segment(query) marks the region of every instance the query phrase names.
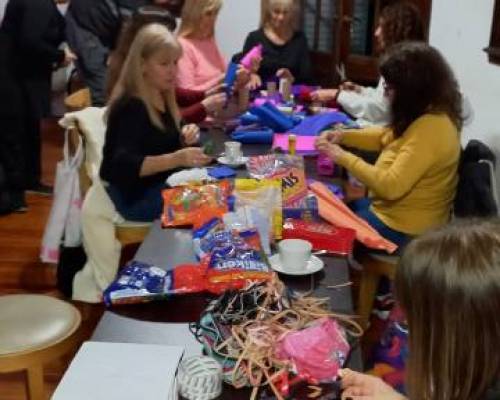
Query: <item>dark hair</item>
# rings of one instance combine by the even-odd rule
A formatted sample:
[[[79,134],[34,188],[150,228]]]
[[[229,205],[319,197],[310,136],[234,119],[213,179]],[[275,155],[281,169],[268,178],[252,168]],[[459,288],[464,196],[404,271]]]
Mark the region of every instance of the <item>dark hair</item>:
[[[175,18],[169,10],[159,6],[150,5],[139,7],[133,14],[124,24],[118,39],[117,45],[111,54],[107,73],[106,92],[108,99],[119,77],[121,69],[126,58],[131,45],[135,37],[141,28],[149,24],[156,23],[163,25],[173,32],[177,26]]]
[[[434,48],[422,42],[403,42],[393,46],[382,56],[380,64],[380,72],[388,88],[394,90],[394,96],[391,103],[392,125],[395,137],[400,137],[412,122],[426,113],[446,113],[459,131],[463,124],[462,111],[462,98],[457,82],[451,69],[441,54]]]
[[[409,333],[409,355],[406,377],[409,398],[427,400],[475,400],[484,398],[485,394],[500,378],[500,353],[498,349],[500,334],[500,221],[496,219],[483,220],[474,219],[458,221],[413,240],[406,248],[400,262],[394,282],[396,297],[407,318]]]
[[[409,40],[414,41],[424,41],[426,37],[424,26],[420,11],[416,5],[408,1],[395,1],[382,9],[380,16],[380,21],[383,33],[386,50],[391,46],[400,42]]]

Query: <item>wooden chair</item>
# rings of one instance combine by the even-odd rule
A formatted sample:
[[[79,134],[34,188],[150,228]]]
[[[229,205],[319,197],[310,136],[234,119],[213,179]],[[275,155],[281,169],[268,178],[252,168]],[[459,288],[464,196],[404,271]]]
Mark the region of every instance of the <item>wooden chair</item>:
[[[80,341],[78,329],[81,323],[81,314],[73,305],[50,296],[26,294],[0,296],[0,373],[8,373],[20,371],[27,371],[27,394],[29,400],[45,400],[43,369],[44,365],[76,349]]]
[[[358,297],[357,312],[360,317],[360,323],[363,328],[367,328],[369,321],[380,278],[384,276],[388,278],[392,281],[395,277],[397,266],[399,262],[399,256],[379,254],[375,253],[369,253],[364,255],[360,261],[363,267],[361,277]]]

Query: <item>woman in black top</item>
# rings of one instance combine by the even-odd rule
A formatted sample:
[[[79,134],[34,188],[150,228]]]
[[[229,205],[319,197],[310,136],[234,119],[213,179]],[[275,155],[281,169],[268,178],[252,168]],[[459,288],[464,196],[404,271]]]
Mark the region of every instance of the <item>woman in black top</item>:
[[[176,64],[181,52],[179,44],[167,28],[158,24],[150,24],[142,29],[134,39],[111,98],[106,136],[100,173],[102,179],[108,183],[107,190],[119,213],[126,219],[136,221],[152,221],[160,216],[162,208],[161,190],[165,187],[165,180],[175,169],[185,167],[199,167],[207,164],[212,160],[205,155],[199,147],[184,147],[193,145],[198,141],[199,131],[195,125],[187,125],[181,128],[179,112],[175,99],[175,90]]]
[[[296,16],[296,7],[295,0],[262,0],[261,7],[261,27],[247,36],[242,53],[245,54],[259,43],[263,46],[263,56],[257,73],[252,75],[251,82],[252,89],[261,86],[262,82],[272,81],[278,78],[287,78],[298,83],[309,83],[312,77],[309,51],[306,38],[303,32],[294,30],[294,23]]]
[[[7,4],[1,30],[10,40],[12,44],[12,55],[15,71],[15,77],[18,82],[23,94],[23,111],[25,122],[25,127],[23,140],[26,166],[26,184],[28,189],[39,192],[47,192],[47,188],[40,184],[41,163],[40,158],[40,125],[41,119],[49,114],[50,104],[51,79],[52,71],[59,66],[67,65],[76,57],[68,50],[62,50],[58,48],[64,39],[64,19],[57,8],[54,0],[9,0]]]
[[[397,301],[406,316],[409,335],[409,354],[404,383],[409,397],[404,397],[378,378],[347,370],[340,371],[341,381],[344,391],[341,399],[364,400],[488,400],[500,399],[500,353],[498,349],[500,334],[500,221],[494,219],[457,221],[446,227],[428,233],[413,240],[406,248],[397,268],[394,285]]]

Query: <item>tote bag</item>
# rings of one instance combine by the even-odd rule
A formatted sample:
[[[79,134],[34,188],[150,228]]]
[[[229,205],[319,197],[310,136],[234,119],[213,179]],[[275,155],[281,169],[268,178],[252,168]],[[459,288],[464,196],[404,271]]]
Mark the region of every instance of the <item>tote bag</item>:
[[[79,246],[82,240],[81,227],[81,207],[82,201],[80,189],[79,171],[83,158],[83,144],[80,136],[77,150],[71,158],[69,154],[68,130],[65,131],[65,141],[63,151],[64,159],[57,163],[53,203],[45,229],[42,241],[41,253],[40,257],[43,262],[52,263],[57,263],[59,259],[60,246],[72,247]]]

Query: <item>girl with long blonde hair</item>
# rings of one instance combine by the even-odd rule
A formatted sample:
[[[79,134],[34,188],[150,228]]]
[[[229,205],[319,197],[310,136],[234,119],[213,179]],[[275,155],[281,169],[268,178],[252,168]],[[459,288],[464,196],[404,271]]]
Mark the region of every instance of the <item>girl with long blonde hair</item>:
[[[160,215],[162,207],[161,194],[166,179],[174,169],[185,167],[203,166],[211,161],[199,147],[190,147],[198,141],[199,131],[195,125],[181,126],[179,110],[175,100],[175,80],[177,69],[176,65],[181,53],[181,49],[176,39],[165,26],[158,24],[150,24],[139,31],[132,44],[110,99],[107,130],[103,152],[103,159],[100,173],[103,180],[108,183],[107,188],[108,194],[118,210],[126,219],[140,221],[154,220]]]
[[[406,385],[410,400],[500,400],[500,354],[498,347],[500,336],[500,220],[466,220],[457,222],[417,238],[408,245],[400,261],[395,280],[396,297],[407,319],[409,335],[409,357],[406,374]],[[364,400],[397,400],[406,399],[378,378],[343,369],[341,373],[344,392],[341,399]]]

